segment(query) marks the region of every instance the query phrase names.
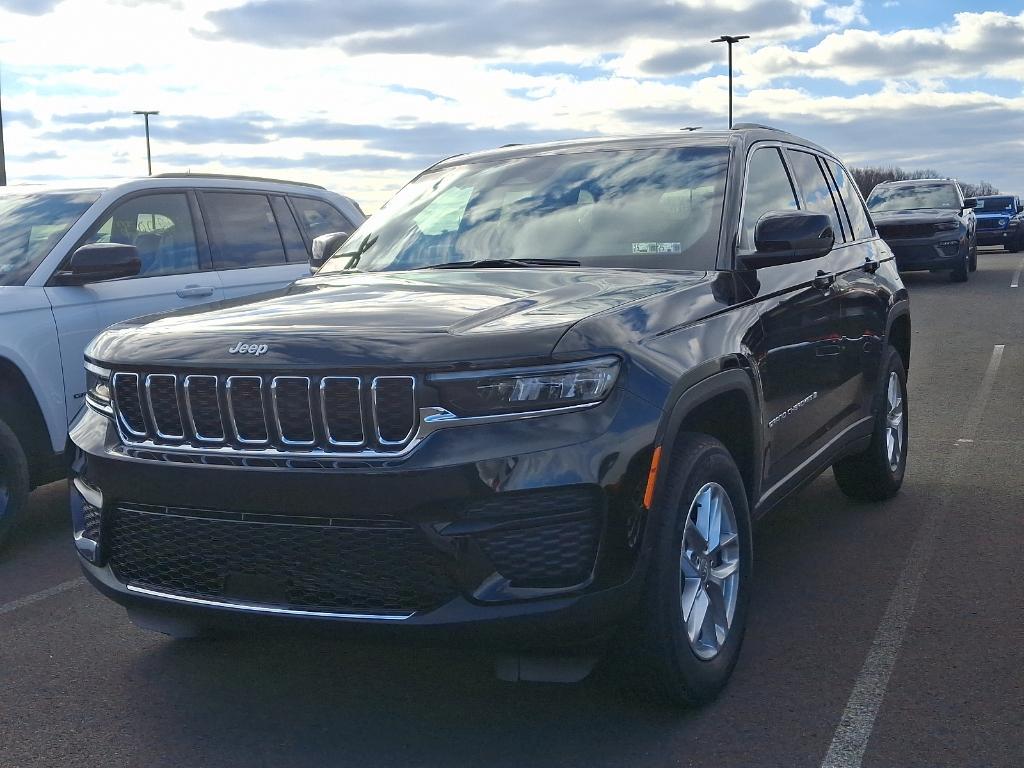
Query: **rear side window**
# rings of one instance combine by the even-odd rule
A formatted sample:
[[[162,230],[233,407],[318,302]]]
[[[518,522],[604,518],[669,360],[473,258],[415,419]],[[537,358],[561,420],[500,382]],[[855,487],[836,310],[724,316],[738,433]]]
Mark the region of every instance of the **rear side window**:
[[[755,249],[754,232],[757,223],[764,214],[770,211],[798,210],[798,204],[796,195],[778,149],[773,147],[755,150],[750,161],[747,179],[741,226],[739,247],[743,251],[750,252]]]
[[[833,178],[847,213],[852,230],[854,241],[872,237],[874,232],[861,197],[855,184],[842,166],[837,162],[830,160],[827,163],[831,170]]]
[[[219,192],[204,192],[202,196],[215,269],[222,270],[283,264],[287,261],[283,243],[269,200],[265,195],[255,194]]]
[[[184,193],[163,193],[134,197],[116,206],[110,215],[100,222],[87,236],[86,243],[118,243],[136,246],[141,263],[139,277],[147,277],[198,272],[200,267],[191,212],[187,197]]]
[[[321,235],[340,232],[347,232],[351,234],[355,228],[338,210],[324,201],[301,197],[291,197],[292,202],[311,240]]]
[[[826,176],[815,155],[800,151],[790,150],[788,153],[795,177],[803,195],[803,199],[807,210],[828,215],[831,219],[836,241],[841,243],[845,238],[845,228],[842,223]]]
[[[273,196],[271,200],[273,208],[285,247],[289,262],[300,262],[307,261],[310,256],[291,210],[283,197]]]

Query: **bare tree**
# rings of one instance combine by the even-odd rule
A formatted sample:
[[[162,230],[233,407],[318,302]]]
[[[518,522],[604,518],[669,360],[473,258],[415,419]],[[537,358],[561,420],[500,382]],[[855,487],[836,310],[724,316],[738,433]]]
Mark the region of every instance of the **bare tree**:
[[[866,199],[877,184],[887,181],[898,181],[928,178],[945,178],[943,174],[931,169],[909,170],[896,166],[867,166],[860,168],[850,168],[851,174]],[[999,193],[998,189],[990,183],[984,181],[974,184],[961,182],[961,186],[966,197],[974,197]]]

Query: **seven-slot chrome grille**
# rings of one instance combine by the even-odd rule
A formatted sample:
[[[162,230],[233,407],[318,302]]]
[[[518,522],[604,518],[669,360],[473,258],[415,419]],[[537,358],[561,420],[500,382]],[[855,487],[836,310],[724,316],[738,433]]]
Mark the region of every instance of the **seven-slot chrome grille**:
[[[117,371],[112,378],[115,412],[122,438],[128,444],[205,449],[262,450],[336,454],[371,452],[396,453],[408,445],[414,436],[418,422],[415,376],[301,376],[291,375],[144,373]]]

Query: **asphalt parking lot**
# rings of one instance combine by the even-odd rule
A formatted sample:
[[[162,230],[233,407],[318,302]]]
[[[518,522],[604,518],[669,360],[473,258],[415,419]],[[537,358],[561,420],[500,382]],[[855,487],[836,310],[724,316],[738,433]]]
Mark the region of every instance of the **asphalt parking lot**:
[[[1021,766],[1024,762],[1024,297],[1021,255],[981,250],[978,270],[966,285],[950,284],[944,274],[908,274],[914,324],[910,387],[911,451],[906,484],[899,498],[880,506],[853,503],[839,493],[829,473],[787,502],[759,527],[755,541],[755,596],[745,647],[732,682],[718,702],[700,711],[673,712],[625,697],[601,675],[579,686],[512,686],[494,680],[488,658],[463,651],[353,647],[320,638],[243,638],[220,642],[175,642],[134,629],[122,610],[81,582],[72,545],[61,483],[34,492],[30,518],[0,564],[0,765],[5,766],[661,766]]]

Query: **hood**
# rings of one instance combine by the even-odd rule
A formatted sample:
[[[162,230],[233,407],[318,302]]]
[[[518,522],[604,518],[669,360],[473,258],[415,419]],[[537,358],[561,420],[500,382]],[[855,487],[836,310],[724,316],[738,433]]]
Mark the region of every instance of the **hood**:
[[[537,360],[549,356],[563,334],[579,320],[655,295],[706,281],[707,273],[659,273],[627,270],[530,268],[520,269],[435,270],[366,273],[352,272],[303,279],[280,291],[171,313],[140,318],[114,326],[99,336],[86,352],[91,359],[111,364],[207,368],[318,368],[435,365]]]
[[[931,224],[943,222],[960,222],[956,210],[938,208],[940,209],[922,209],[901,211],[873,212],[871,215],[876,225],[882,226],[896,224]]]

